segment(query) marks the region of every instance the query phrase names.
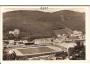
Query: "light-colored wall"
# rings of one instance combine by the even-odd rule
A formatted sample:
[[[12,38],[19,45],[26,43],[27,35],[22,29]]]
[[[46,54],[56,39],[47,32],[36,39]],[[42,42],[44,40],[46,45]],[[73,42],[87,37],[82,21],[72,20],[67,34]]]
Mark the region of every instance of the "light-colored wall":
[[[42,39],[35,39],[34,42],[36,44],[46,44],[51,43],[51,38],[44,38]]]

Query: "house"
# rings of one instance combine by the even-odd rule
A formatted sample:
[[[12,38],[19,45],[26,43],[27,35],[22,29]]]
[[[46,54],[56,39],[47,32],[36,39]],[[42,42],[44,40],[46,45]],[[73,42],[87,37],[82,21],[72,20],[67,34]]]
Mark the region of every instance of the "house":
[[[78,37],[83,35],[84,34],[80,31],[75,30],[75,32],[74,30],[71,36],[77,36]]]
[[[80,39],[81,40],[85,38],[82,36],[84,36],[82,32],[80,31],[75,30],[74,32],[73,30],[73,34],[72,32],[70,39]]]

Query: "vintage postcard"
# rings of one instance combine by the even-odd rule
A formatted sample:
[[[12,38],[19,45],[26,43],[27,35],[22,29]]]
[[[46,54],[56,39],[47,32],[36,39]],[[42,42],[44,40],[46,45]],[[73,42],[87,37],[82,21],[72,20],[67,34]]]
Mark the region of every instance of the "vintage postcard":
[[[39,60],[68,60],[81,60],[85,61],[88,60],[89,54],[87,54],[89,50],[88,51],[87,42],[87,36],[86,38],[87,32],[88,19],[89,7],[87,6],[2,6],[0,10],[1,12],[2,17],[0,19],[2,19],[2,55],[2,59],[3,61],[18,60]]]

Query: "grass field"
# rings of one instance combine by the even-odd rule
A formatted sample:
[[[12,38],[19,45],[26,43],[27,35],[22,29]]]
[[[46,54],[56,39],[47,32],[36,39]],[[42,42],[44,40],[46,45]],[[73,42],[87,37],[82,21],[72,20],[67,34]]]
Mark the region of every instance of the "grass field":
[[[30,48],[18,49],[18,51],[19,51],[23,54],[31,54],[40,53],[51,52],[56,51],[52,49],[47,47],[39,47],[37,48]]]

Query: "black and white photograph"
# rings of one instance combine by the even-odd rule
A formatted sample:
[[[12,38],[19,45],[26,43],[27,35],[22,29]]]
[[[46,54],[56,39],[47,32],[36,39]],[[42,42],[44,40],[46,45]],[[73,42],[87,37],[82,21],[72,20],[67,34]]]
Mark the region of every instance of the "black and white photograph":
[[[86,60],[86,32],[85,28],[86,24],[85,18],[86,20],[86,9],[85,7],[77,6],[4,6],[6,7],[2,7],[2,13],[3,35],[3,55],[2,57],[3,61],[26,60]]]

